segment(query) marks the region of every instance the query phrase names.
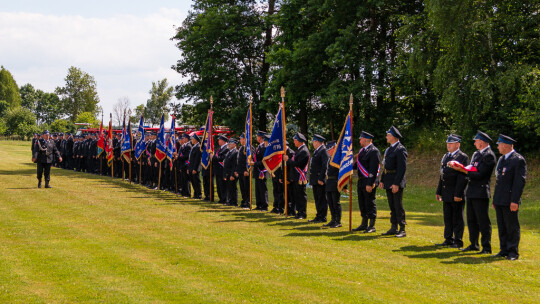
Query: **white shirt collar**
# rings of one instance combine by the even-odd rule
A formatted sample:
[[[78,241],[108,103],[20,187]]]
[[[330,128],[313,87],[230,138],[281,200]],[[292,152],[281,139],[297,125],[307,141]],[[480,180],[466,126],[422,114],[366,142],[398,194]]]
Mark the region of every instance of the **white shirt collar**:
[[[453,152],[450,153],[450,157],[451,155],[452,157],[456,155],[454,154],[456,154],[461,150],[459,148]]]
[[[506,154],[505,155],[505,159],[504,157],[505,160],[509,158],[511,155],[511,154],[515,152],[514,148],[513,150],[512,150]]]
[[[399,139],[398,141],[391,145],[391,147],[393,147],[398,146],[396,145],[400,143]]]
[[[490,145],[488,145],[488,146],[481,150],[479,151],[483,153],[484,152],[489,148],[490,148]]]

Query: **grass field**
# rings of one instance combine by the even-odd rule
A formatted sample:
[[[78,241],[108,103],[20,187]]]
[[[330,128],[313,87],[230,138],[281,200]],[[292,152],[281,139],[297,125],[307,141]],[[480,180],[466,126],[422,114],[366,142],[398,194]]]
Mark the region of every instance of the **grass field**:
[[[385,199],[378,194],[379,217],[377,234],[349,233],[347,225],[340,229],[323,229],[316,225],[275,215],[178,198],[172,194],[155,191],[110,178],[52,169],[52,189],[36,189],[35,165],[31,163],[29,143],[0,141],[0,186],[0,302],[5,303],[248,303],[465,303],[540,303],[540,200],[538,194],[538,176],[534,175],[521,209],[522,236],[519,260],[514,262],[433,246],[442,240],[442,206],[435,201],[433,183],[422,178],[422,174],[428,177],[441,159],[425,164],[411,157],[410,186],[404,191],[408,225],[406,238],[381,237],[379,233],[389,228],[389,214]],[[490,210],[493,222],[493,250],[499,250],[494,210]],[[360,217],[354,202],[353,224],[358,226]],[[308,205],[308,217],[314,217],[314,206],[311,201]],[[468,246],[467,230],[463,239]]]

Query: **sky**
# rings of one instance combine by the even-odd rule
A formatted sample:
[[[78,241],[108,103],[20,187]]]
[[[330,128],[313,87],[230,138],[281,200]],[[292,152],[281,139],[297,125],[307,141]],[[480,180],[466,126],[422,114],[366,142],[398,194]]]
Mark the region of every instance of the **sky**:
[[[191,0],[165,0],[143,1],[105,0],[81,1],[39,0],[0,0],[0,64],[10,71],[19,86],[29,83],[46,92],[53,92],[56,87],[64,86],[68,68],[74,66],[93,76],[96,82],[101,106],[104,110],[106,123],[115,103],[121,98],[128,97],[131,107],[146,103],[153,83],[166,77],[170,85],[175,86],[183,81],[182,77],[171,68],[182,55],[170,39],[175,33],[174,28],[182,23],[192,5]]]

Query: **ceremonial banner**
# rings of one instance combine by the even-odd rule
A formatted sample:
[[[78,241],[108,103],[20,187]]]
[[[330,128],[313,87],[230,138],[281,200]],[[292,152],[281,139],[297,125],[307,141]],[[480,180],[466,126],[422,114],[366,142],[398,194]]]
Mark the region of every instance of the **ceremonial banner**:
[[[125,123],[124,121],[123,131],[122,142],[121,153],[125,160],[129,163],[131,162],[131,157],[130,152],[132,151],[131,134],[131,126],[130,122],[127,131],[125,127]]]
[[[169,162],[171,171],[173,167],[173,160],[174,154],[176,151],[175,127],[175,117],[173,114],[172,118],[172,122],[170,131],[170,135],[168,136],[167,145],[167,158],[169,159],[170,163]]]
[[[160,126],[156,142],[156,148],[155,157],[159,160],[157,161],[162,162],[165,157],[167,156],[166,151],[165,133],[164,126],[164,115],[163,113],[161,120]]]
[[[353,173],[353,161],[352,138],[352,125],[350,112],[346,119],[345,124],[343,128],[336,146],[334,153],[331,157],[330,161],[330,165],[339,168],[338,183],[338,191],[341,191],[347,183],[351,177]]]
[[[283,113],[281,105],[276,116],[275,121],[269,142],[269,144],[266,148],[264,156],[262,162],[264,166],[269,172],[274,173],[281,165],[284,152],[284,148],[285,140],[283,130]]]
[[[135,148],[135,157],[138,161],[139,160],[142,154],[146,149],[145,134],[143,123],[143,115],[141,115],[137,135],[137,142]]]
[[[97,157],[98,157],[104,152],[105,148],[105,143],[103,127],[103,121],[102,119],[100,127],[99,136],[97,144],[97,149],[98,147],[97,153]]]
[[[246,158],[246,164],[248,171],[250,168],[250,164],[249,164],[252,157],[251,144],[252,135],[251,132],[251,125],[252,111],[251,102],[247,113],[247,114],[245,126],[245,130],[246,144],[245,148]]]
[[[109,123],[109,126],[107,138],[107,144],[106,148],[107,158],[107,163],[109,167],[111,166],[114,158],[113,149],[113,137],[112,132],[113,134],[112,127],[112,116],[111,119]]]
[[[202,152],[201,161],[203,168],[207,169],[209,165],[211,160],[210,156],[214,151],[214,145],[212,131],[212,125],[213,111],[209,110],[202,139],[202,144],[200,148]]]

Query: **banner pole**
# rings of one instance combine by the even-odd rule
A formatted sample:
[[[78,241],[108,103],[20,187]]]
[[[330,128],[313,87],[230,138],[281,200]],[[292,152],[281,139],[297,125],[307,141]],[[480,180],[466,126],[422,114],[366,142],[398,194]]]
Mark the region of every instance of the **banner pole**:
[[[250,102],[249,106],[250,120],[249,125],[250,129],[249,131],[249,135],[250,137],[248,142],[247,139],[247,133],[246,136],[246,144],[249,144],[251,153],[253,153],[253,151],[251,151],[251,141],[253,137],[252,136],[252,118],[253,114],[252,109],[252,96],[250,93]],[[249,186],[250,206],[250,210],[252,210],[252,176],[253,166],[250,166],[249,171]]]
[[[210,202],[214,203],[214,199],[213,178],[212,174],[213,160],[213,152],[209,160],[209,178],[210,198]],[[207,136],[207,145],[206,149],[208,150],[208,146],[210,143],[210,138],[212,137],[213,121],[209,124],[210,130],[205,130],[208,135]],[[210,100],[211,107],[209,111],[213,111],[213,98],[211,95]],[[212,116],[212,121],[213,119],[213,114]],[[213,146],[212,148],[212,153],[213,151]]]
[[[283,143],[284,143],[283,150],[285,156],[287,152],[286,130],[286,127],[285,122],[286,124],[285,115],[285,90],[283,86],[281,87],[282,109],[282,122]],[[282,167],[283,171],[284,180],[283,178],[284,190],[284,214],[286,218],[288,215],[288,203],[287,170],[287,165],[285,161],[283,161],[283,157],[282,155],[283,169]]]
[[[352,190],[353,190],[352,186],[353,174],[352,174],[349,179],[349,232],[353,231],[352,230]],[[352,142],[353,136],[353,94],[351,93],[349,102],[350,108],[350,112],[351,128],[351,145],[353,145],[353,140]]]

